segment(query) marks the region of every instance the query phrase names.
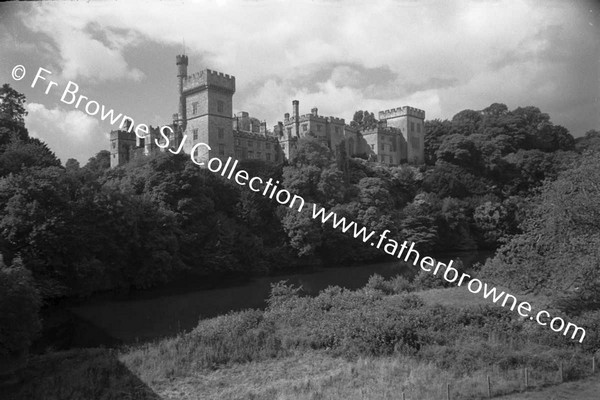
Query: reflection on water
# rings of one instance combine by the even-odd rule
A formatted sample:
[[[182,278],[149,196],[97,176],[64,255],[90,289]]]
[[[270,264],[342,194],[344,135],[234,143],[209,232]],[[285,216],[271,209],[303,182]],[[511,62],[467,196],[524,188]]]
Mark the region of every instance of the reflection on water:
[[[350,267],[339,267],[318,269],[307,273],[299,273],[269,277],[259,277],[246,282],[209,289],[176,291],[172,287],[146,291],[122,300],[109,300],[93,301],[88,304],[69,309],[77,316],[93,325],[117,342],[132,343],[147,341],[167,336],[173,336],[180,332],[192,330],[200,319],[212,317],[234,311],[251,308],[263,308],[272,283],[284,280],[295,285],[301,285],[306,293],[314,295],[329,286],[335,285],[351,289],[363,287],[371,275],[376,273],[386,278],[398,275],[410,276],[414,274],[415,268],[399,262],[388,262]],[[451,258],[460,257],[466,268],[476,262],[485,260],[490,252],[470,252],[465,253],[441,255],[436,258],[446,262]],[[101,343],[109,346],[111,341]]]

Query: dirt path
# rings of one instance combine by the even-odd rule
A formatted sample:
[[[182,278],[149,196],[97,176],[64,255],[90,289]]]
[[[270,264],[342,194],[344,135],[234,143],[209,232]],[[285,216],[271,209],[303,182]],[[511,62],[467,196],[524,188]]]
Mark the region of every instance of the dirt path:
[[[505,400],[600,400],[600,376],[596,375],[581,381],[570,382],[555,386],[549,387],[537,392],[530,392],[499,397],[496,399]]]

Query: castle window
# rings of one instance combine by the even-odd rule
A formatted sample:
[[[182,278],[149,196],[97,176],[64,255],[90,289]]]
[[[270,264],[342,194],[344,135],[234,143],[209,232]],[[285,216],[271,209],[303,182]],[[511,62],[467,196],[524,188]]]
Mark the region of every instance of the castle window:
[[[195,115],[198,113],[198,102],[193,102],[192,105],[192,114]]]
[[[253,147],[253,142],[249,140],[248,141],[248,146],[246,147]]]
[[[253,159],[254,157],[254,152],[252,151],[248,151],[248,157],[249,159]]]
[[[236,137],[235,141],[235,145],[240,146],[240,139],[237,139]]]
[[[260,149],[261,147],[261,142],[257,142],[257,149]]]
[[[261,152],[257,152],[257,159],[262,159],[262,153]]]
[[[222,128],[218,128],[218,137],[219,139],[223,139],[224,137],[224,129]]]
[[[112,148],[115,149],[116,148],[116,144],[114,141],[112,144]]]
[[[317,132],[321,132],[321,125],[317,125]]]
[[[308,130],[308,126],[307,124],[303,124],[302,127],[303,132],[306,132]]]
[[[384,151],[385,151],[385,144],[382,143],[381,146],[381,150]]]
[[[224,102],[220,100],[218,100],[217,103],[217,111],[219,112],[223,112],[224,110]]]
[[[198,129],[193,129],[193,140],[197,140],[198,138]]]
[[[267,161],[271,161],[271,155],[270,153],[266,153],[266,159]]]
[[[266,142],[265,145],[265,149],[269,150],[270,148],[271,150],[271,144],[268,142]]]
[[[421,131],[421,124],[419,123],[417,123],[417,132],[420,133]]]
[[[374,150],[374,146],[376,145],[372,144],[370,145],[372,150]]]
[[[411,122],[410,125],[410,131],[413,132],[414,132],[415,128],[415,126],[414,122]]]
[[[219,155],[225,155],[225,145],[223,144],[219,144]]]
[[[335,133],[339,133],[339,128],[337,125],[335,128]]]

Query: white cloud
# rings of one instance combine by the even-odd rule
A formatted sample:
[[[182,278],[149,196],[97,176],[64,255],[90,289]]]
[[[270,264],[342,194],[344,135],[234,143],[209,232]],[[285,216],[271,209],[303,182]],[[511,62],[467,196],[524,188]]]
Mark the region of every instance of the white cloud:
[[[66,111],[60,108],[49,109],[38,103],[28,103],[27,108],[28,114],[25,122],[31,136],[38,138],[48,144],[63,163],[69,158],[76,158],[83,164],[98,152],[98,148],[107,148],[108,136],[101,128],[98,120],[78,110]]]
[[[27,26],[50,37],[59,50],[65,76],[71,79],[80,76],[100,81],[123,78],[138,80],[143,77],[143,65],[127,65],[127,51],[141,44],[155,43],[173,45],[185,40],[190,60],[202,60],[204,65],[190,65],[190,73],[207,67],[235,75],[238,92],[235,97],[236,109],[244,109],[273,124],[288,110],[291,98],[297,98],[309,108],[314,105],[349,118],[355,109],[379,110],[409,104],[426,110],[428,117],[450,118],[452,114],[465,108],[482,108],[493,102],[504,102],[514,107],[533,104],[552,114],[562,115],[566,107],[576,107],[594,97],[594,86],[568,88],[573,82],[573,67],[582,63],[597,62],[595,38],[596,29],[588,25],[581,7],[570,2],[518,0],[461,1],[451,2],[382,0],[373,2],[286,2],[266,0],[250,2],[146,2],[142,13],[138,2],[56,3],[35,4],[30,15],[22,16]],[[347,66],[356,65],[366,70],[385,69],[397,77],[386,85],[368,86],[368,79],[358,79],[357,70]],[[594,122],[590,111],[573,110],[576,115],[555,122],[569,124],[572,130]],[[334,69],[330,76],[320,77],[310,88],[295,86],[299,77],[312,78],[325,66]],[[557,80],[552,84],[540,81],[550,78]],[[361,88],[356,85],[357,79],[366,84]],[[164,52],[157,52],[156,57],[165,57]],[[580,79],[590,80],[589,72]]]
[[[58,49],[62,64],[62,77],[68,79],[75,79],[81,77],[87,78],[93,81],[100,81],[123,78],[139,81],[144,77],[143,72],[136,68],[129,67],[124,57],[124,52],[128,47],[139,44],[139,36],[125,26],[121,26],[119,31],[114,31],[109,27],[98,24],[94,21],[93,12],[89,13],[94,7],[77,4],[49,5],[42,4],[33,7],[32,11],[23,19],[26,26],[33,31],[45,34],[50,37]]]

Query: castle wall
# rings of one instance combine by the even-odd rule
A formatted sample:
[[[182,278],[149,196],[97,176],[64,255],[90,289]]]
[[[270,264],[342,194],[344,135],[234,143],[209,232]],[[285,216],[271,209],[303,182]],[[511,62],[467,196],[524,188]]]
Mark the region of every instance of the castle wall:
[[[209,70],[205,70],[187,77],[183,86],[187,119],[185,133],[187,137],[183,149],[186,153],[191,154],[194,147],[197,143],[204,143],[210,146],[210,150],[203,146],[197,148],[193,158],[199,162],[205,162],[214,157],[224,160],[235,155],[235,149],[232,128],[233,103],[232,98],[235,87],[235,78],[227,75]]]
[[[114,130],[110,132],[110,154],[111,152],[110,161],[111,168],[123,165],[131,161],[130,152],[132,150],[136,147],[136,136],[134,132],[129,132],[125,130]]]
[[[402,133],[403,138],[406,143],[406,159],[409,163],[418,164],[424,163],[424,144],[425,128],[424,124],[425,112],[415,108],[406,106],[379,112],[379,120],[385,120],[388,126],[398,128]]]

